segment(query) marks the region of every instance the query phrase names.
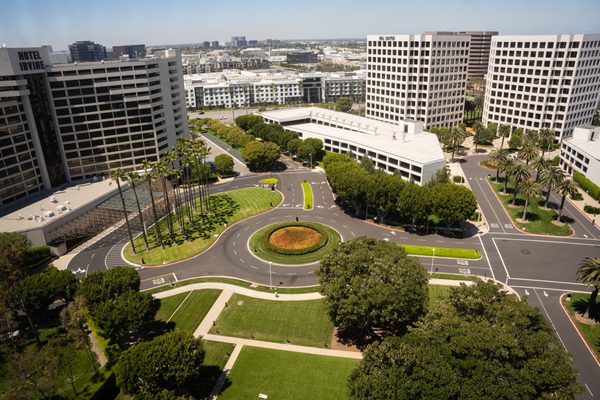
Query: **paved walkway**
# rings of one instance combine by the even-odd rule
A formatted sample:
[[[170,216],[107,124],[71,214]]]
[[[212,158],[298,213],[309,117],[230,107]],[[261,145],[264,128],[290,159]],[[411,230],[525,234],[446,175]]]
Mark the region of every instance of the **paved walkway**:
[[[288,294],[284,294],[265,292],[255,290],[232,284],[217,282],[203,282],[186,285],[161,292],[153,294],[153,297],[160,299],[187,292],[191,290],[206,289],[215,289],[228,290],[235,293],[254,298],[261,299],[279,301],[301,301],[318,299],[323,297],[319,292]]]

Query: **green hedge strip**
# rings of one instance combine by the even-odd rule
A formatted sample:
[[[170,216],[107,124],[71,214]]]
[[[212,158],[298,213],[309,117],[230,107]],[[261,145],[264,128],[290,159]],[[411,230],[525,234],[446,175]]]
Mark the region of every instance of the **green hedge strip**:
[[[593,198],[600,201],[600,187],[599,187],[581,173],[577,171],[573,173],[573,179],[579,184],[581,188],[585,191]]]

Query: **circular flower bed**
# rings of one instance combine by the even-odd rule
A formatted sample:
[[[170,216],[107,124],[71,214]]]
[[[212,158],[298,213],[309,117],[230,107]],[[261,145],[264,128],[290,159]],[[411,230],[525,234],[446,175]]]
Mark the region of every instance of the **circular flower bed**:
[[[314,222],[294,222],[290,221],[271,225],[261,229],[250,238],[249,247],[256,256],[266,260],[284,264],[298,264],[309,263],[320,260],[324,254],[334,247],[338,245],[341,239],[338,233],[330,227]]]

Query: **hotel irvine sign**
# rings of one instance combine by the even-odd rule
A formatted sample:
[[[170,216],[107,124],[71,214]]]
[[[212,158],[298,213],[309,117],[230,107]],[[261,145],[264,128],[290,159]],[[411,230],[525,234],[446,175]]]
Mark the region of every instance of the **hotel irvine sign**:
[[[35,71],[44,70],[45,66],[44,61],[40,55],[40,52],[37,50],[25,50],[17,52],[18,58],[18,64],[21,72],[28,72]]]

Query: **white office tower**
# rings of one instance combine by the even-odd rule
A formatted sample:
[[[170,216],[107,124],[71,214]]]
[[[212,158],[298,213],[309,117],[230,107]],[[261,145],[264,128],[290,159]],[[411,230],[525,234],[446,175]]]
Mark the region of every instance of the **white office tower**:
[[[535,130],[548,129],[555,131],[557,141],[572,134],[574,127],[591,123],[594,111],[598,103],[600,91],[600,35],[575,34],[567,35],[494,36],[492,40],[488,72],[486,78],[486,88],[483,117],[484,124],[491,122],[508,125],[512,127]]]
[[[392,123],[397,123],[402,120],[411,120],[422,121],[425,127],[443,126],[452,127],[458,125],[463,119],[470,40],[470,36],[422,34],[418,35],[368,35],[368,49],[366,96],[366,117]]]
[[[180,54],[167,54],[165,58],[158,57],[123,61],[93,62],[55,65],[47,69],[51,100],[54,110],[53,116],[59,140],[63,149],[62,156],[67,180],[89,178],[99,175],[105,175],[116,168],[139,169],[143,160],[157,160],[161,154],[173,147],[177,137],[188,135],[185,98]]]

